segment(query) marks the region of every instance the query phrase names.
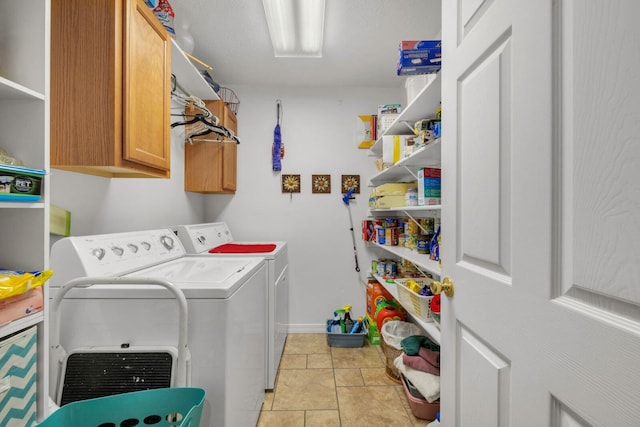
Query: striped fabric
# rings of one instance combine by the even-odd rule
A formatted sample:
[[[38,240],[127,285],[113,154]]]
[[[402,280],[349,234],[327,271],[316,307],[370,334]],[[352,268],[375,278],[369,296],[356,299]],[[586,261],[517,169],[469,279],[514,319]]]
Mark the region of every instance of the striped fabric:
[[[0,427],[28,427],[36,424],[37,416],[36,410],[37,406],[36,400],[37,358],[37,328],[35,326],[15,334],[0,342]]]

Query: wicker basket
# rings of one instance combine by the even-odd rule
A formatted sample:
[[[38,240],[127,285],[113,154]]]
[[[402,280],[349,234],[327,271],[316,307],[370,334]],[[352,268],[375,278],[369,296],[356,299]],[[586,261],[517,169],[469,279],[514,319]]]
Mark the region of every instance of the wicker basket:
[[[389,379],[398,384],[402,382],[400,373],[394,364],[394,360],[402,354],[404,350],[399,350],[393,347],[386,343],[382,334],[380,334],[380,345],[384,355],[386,359],[385,368],[385,373]]]
[[[412,280],[416,282],[421,286],[428,285],[432,279],[428,278],[414,278],[410,279],[396,279],[398,295],[399,301],[404,308],[424,322],[433,322],[432,313],[429,307],[431,300],[434,296],[422,296],[410,290],[406,285],[406,280]]]

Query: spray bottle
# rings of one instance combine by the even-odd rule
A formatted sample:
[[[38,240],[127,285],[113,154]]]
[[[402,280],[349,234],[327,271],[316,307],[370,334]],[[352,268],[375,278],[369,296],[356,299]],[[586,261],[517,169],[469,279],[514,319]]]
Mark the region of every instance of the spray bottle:
[[[345,333],[350,332],[352,328],[354,323],[350,315],[350,311],[352,307],[352,305],[346,305],[343,307],[344,313],[344,325],[345,327],[344,331]]]
[[[334,317],[329,327],[329,328],[328,332],[333,333],[341,333],[341,326],[340,321],[341,323],[340,317],[337,312],[334,312]]]
[[[360,333],[362,329],[363,325],[363,320],[362,316],[359,316],[357,321],[353,322],[353,325],[349,332],[351,334],[353,334]]]
[[[340,308],[342,309],[337,309],[334,311],[334,315],[339,317],[339,321],[340,331],[337,332],[345,333],[347,332],[345,324],[345,312],[344,308]]]

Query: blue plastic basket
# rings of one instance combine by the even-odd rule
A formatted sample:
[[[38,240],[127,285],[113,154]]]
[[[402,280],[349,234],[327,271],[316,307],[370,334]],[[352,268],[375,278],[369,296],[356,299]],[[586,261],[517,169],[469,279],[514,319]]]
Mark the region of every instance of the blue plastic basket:
[[[183,387],[181,388],[165,388],[126,393],[74,402],[61,407],[42,422],[38,427],[111,427],[134,426],[173,427],[199,427],[204,402],[206,393],[204,389],[193,387]]]

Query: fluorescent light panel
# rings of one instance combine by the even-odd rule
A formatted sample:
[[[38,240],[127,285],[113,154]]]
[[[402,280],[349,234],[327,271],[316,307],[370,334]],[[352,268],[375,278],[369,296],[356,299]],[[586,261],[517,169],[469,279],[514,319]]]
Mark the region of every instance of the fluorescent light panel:
[[[325,0],[263,0],[266,17],[275,57],[322,57],[323,35],[325,4]]]

